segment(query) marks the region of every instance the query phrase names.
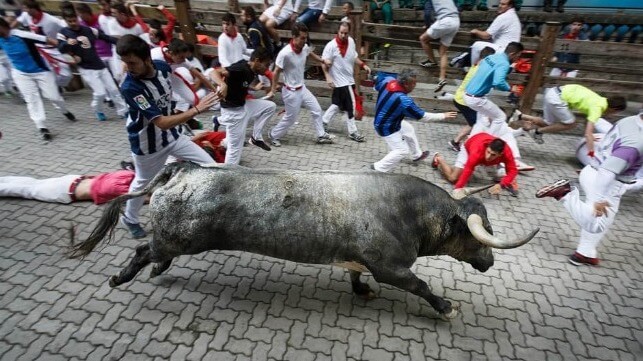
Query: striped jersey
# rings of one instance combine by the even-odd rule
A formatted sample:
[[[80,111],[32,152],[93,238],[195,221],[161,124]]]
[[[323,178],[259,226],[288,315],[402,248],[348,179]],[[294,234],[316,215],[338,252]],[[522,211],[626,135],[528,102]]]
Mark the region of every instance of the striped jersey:
[[[152,122],[159,116],[168,116],[172,114],[172,107],[171,100],[172,96],[171,77],[172,71],[167,63],[154,60],[153,65],[156,70],[155,75],[150,78],[135,78],[128,72],[121,86],[121,92],[129,108],[129,112],[126,127],[132,153],[139,155],[152,154],[167,146],[179,137],[178,126],[163,131]]]
[[[374,127],[379,136],[387,136],[399,131],[401,128],[401,121],[406,117],[410,117],[416,119],[421,119],[425,112],[415,104],[413,100],[401,89],[394,77],[386,77],[380,81],[379,76],[375,89],[379,92],[376,104],[376,114],[374,120]]]

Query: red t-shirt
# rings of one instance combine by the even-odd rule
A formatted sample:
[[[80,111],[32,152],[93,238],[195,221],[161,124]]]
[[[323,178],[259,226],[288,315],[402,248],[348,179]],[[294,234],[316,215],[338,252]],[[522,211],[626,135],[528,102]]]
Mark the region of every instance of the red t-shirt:
[[[94,177],[90,190],[90,194],[95,204],[103,204],[121,195],[128,193],[130,185],[135,175],[134,171],[126,170],[120,170],[114,172],[101,174]]]
[[[489,162],[485,160],[485,152],[488,145],[497,138],[487,133],[478,133],[467,140],[464,145],[468,154],[468,158],[462,173],[457,181],[455,185],[455,189],[463,188],[467,184],[469,179],[473,173],[476,166],[479,165],[489,166],[504,163],[506,170],[506,176],[499,182],[503,186],[509,186],[514,180],[518,173],[513,154],[509,146],[505,144],[503,152],[499,157]]]

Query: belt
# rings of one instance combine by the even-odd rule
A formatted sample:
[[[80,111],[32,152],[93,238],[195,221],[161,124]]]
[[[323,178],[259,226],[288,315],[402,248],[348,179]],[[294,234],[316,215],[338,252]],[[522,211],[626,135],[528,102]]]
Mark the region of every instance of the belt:
[[[291,91],[297,91],[303,88],[303,85],[301,85],[297,87],[291,87],[289,86],[284,84],[283,86],[287,89]]]
[[[72,202],[78,201],[76,197],[75,192],[78,186],[82,181],[92,177],[83,175],[75,179],[70,185],[69,189],[68,194],[70,197]]]
[[[467,93],[464,94],[470,97],[478,98],[482,98],[485,96],[478,96]]]

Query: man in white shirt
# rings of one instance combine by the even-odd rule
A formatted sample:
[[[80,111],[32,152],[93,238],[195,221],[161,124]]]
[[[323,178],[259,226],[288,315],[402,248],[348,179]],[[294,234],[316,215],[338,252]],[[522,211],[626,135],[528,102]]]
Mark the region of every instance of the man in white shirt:
[[[503,52],[506,46],[512,42],[520,42],[521,32],[521,23],[516,12],[515,8],[514,0],[500,0],[498,7],[498,15],[486,30],[472,29],[471,35],[487,41],[476,41],[471,47],[471,64],[477,63],[479,56],[481,50],[488,46],[496,50],[497,53]]]
[[[306,59],[310,57],[317,61],[328,65],[328,63],[312,52],[312,48],[307,45],[308,29],[303,23],[296,23],[292,28],[292,41],[280,51],[276,59],[271,89],[266,98],[270,98],[275,94],[280,75],[284,74],[282,96],[285,108],[285,115],[281,120],[270,132],[271,144],[277,147],[281,146],[281,139],[298,118],[302,106],[310,111],[317,138],[317,144],[329,144],[333,143],[332,137],[324,130],[322,119],[322,110],[316,98],[304,84],[304,74]]]
[[[123,3],[116,3],[111,6],[112,20],[107,21],[108,30],[105,33],[109,35],[118,38],[129,34],[141,37],[140,36],[145,33],[141,26],[140,26],[132,15],[129,9]],[[123,71],[124,69],[123,65],[116,51],[116,46],[114,45],[112,49],[113,50],[112,65],[111,67],[113,76],[117,82],[121,81],[124,75]]]
[[[273,0],[273,5],[267,8],[260,16],[260,21],[265,24],[266,29],[272,38],[277,48],[282,48],[281,40],[277,31],[277,27],[290,19],[290,20],[294,21],[296,15],[293,7],[292,0]],[[268,0],[264,0],[264,4],[268,6]]]
[[[222,19],[222,32],[218,39],[218,58],[222,67],[226,68],[235,63],[241,60],[248,60],[253,51],[247,48],[247,45],[243,37],[238,33],[236,25],[236,19],[234,15],[230,13],[226,13]]]
[[[328,42],[323,51],[322,56],[322,60],[330,62],[331,65],[322,64],[328,85],[333,89],[332,96],[332,103],[323,116],[324,128],[327,128],[334,115],[340,112],[346,112],[346,122],[348,129],[349,138],[357,142],[364,142],[364,136],[359,133],[355,124],[355,96],[354,65],[356,63],[370,74],[371,70],[358,56],[354,39],[348,35],[350,30],[350,24],[346,22],[342,22],[339,27],[337,35],[334,39]]]

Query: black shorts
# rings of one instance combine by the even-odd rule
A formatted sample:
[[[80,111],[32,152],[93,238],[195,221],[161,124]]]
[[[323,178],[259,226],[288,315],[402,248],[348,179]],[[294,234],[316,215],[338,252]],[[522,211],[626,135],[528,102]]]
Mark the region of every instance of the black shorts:
[[[354,118],[355,106],[355,98],[353,89],[355,85],[348,85],[350,86],[339,87],[334,88],[332,94],[332,104],[337,105],[341,111],[346,111],[349,119]]]
[[[465,118],[468,124],[473,127],[475,125],[477,116],[477,112],[469,107],[465,105],[460,104],[454,100],[453,101],[453,102],[456,107],[462,114]]]

